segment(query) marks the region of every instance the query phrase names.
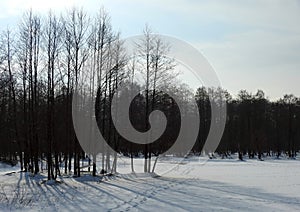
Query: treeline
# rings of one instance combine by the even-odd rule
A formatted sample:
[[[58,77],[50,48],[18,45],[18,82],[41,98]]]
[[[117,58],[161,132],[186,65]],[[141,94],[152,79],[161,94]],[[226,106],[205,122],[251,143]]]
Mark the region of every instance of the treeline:
[[[285,95],[277,101],[271,101],[266,98],[265,94],[262,90],[258,90],[254,95],[242,89],[238,94],[236,99],[233,99],[231,95],[225,91],[220,90],[227,103],[227,119],[224,133],[216,152],[223,157],[229,157],[233,153],[238,153],[240,161],[245,156],[252,158],[256,158],[261,160],[263,156],[267,156],[295,158],[300,148],[300,135],[299,131],[300,123],[300,99],[292,95]],[[203,88],[199,88],[196,93],[196,97],[200,110],[201,124],[199,138],[199,146],[196,144],[194,151],[197,152],[201,151],[202,146],[206,139],[210,125],[210,109],[209,96],[214,96],[214,90]]]
[[[226,153],[228,149],[239,152],[239,158],[242,159],[242,155],[248,154],[249,158],[253,158],[255,155],[259,159],[261,159],[262,155],[271,156],[276,155],[277,159],[281,156],[286,156],[290,158],[295,158],[297,152],[300,148],[300,136],[299,132],[300,122],[300,99],[291,94],[285,95],[277,101],[270,101],[266,99],[263,91],[259,90],[254,96],[242,90],[238,95],[238,99],[230,101],[228,105],[228,120],[224,136],[219,147],[219,151]]]
[[[100,173],[116,172],[117,158],[116,152],[131,157],[131,168],[134,172],[133,158],[144,157],[144,172],[152,172],[156,166],[151,164],[153,156],[157,156],[172,146],[180,128],[180,117],[192,115],[197,109],[190,104],[192,97],[197,101],[200,117],[200,132],[192,152],[197,153],[201,152],[211,124],[210,97],[217,105],[221,97],[225,98],[227,105],[227,122],[224,134],[217,151],[225,157],[234,152],[239,152],[240,160],[245,155],[261,158],[263,154],[287,155],[292,158],[296,156],[299,144],[299,99],[292,95],[288,95],[276,102],[270,102],[260,90],[254,96],[242,90],[234,100],[228,92],[221,89],[199,88],[194,96],[189,87],[176,81],[177,74],[175,61],[165,56],[171,48],[157,36],[152,34],[151,29],[146,25],[143,38],[136,46],[136,57],[128,56],[119,32],[113,31],[109,15],[102,8],[95,17],[90,17],[82,10],[74,8],[59,16],[51,12],[46,17],[29,11],[25,13],[17,29],[13,31],[7,29],[2,32],[0,39],[0,155],[3,160],[20,162],[21,170],[37,173],[47,166],[48,179],[54,179],[63,172],[79,176],[85,166],[95,175],[97,168]],[[145,132],[150,128],[148,120],[149,114],[156,109],[162,110],[166,115],[168,122],[165,132],[156,142],[146,145],[138,145],[125,140],[117,132],[111,118],[111,105],[113,97],[121,83],[125,83],[128,88],[126,96],[130,96],[133,90],[137,93],[130,107],[131,122],[138,131]],[[75,133],[72,118],[72,98],[75,91],[88,98],[95,98],[95,115],[99,129],[114,152],[106,150],[102,152],[101,167],[96,167],[95,155],[86,154],[81,147]],[[175,101],[165,93],[161,92],[161,88],[175,92],[181,102],[187,106],[188,110],[181,114]],[[82,161],[87,161],[87,165],[82,165]],[[87,112],[94,111],[90,107]],[[120,96],[125,95],[125,90]]]

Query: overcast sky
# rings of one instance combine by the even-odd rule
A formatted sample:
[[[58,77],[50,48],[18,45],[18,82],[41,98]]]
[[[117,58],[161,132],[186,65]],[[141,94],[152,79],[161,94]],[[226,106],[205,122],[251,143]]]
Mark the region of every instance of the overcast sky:
[[[68,0],[1,0],[0,7],[0,25],[3,30],[7,25],[12,26],[17,25],[18,21],[25,10],[32,7],[34,11],[46,12],[51,8],[58,11],[62,11],[73,6],[82,6],[91,14],[95,13],[102,5],[111,14],[113,27],[121,32],[124,37],[141,33],[145,23],[149,23],[155,32],[173,36],[188,42],[198,49],[206,58],[214,68],[222,84],[230,93],[235,94],[242,88],[254,93],[258,89],[262,89],[272,99],[277,99],[287,93],[292,93],[300,97],[299,81],[300,77],[300,1],[294,0],[221,0],[217,1],[209,0],[153,0],[149,1],[143,0],[92,0],[88,1]]]

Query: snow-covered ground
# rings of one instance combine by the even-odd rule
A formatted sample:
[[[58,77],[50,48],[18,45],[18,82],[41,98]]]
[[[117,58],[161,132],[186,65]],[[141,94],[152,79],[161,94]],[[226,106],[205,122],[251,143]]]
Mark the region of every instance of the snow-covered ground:
[[[160,211],[213,211],[217,210],[232,211],[295,211],[300,209],[300,160],[267,160],[263,161],[249,160],[242,162],[232,159],[215,159],[207,161],[204,165],[195,158],[186,159],[178,165],[174,165],[175,159],[161,160],[157,165],[157,173],[162,175],[128,174],[130,167],[130,160],[122,157],[118,163],[119,174],[115,176],[98,177],[84,176],[76,179],[65,175],[57,180],[60,182],[45,182],[46,178],[43,174],[33,177],[29,174],[19,172],[18,167],[11,167],[0,163],[0,211],[10,210],[41,211]],[[143,159],[134,159],[136,171],[142,170]]]

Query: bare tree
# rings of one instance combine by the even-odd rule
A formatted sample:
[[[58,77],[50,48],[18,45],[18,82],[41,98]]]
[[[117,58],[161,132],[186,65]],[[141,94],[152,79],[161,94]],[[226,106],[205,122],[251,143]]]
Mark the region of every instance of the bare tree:
[[[84,64],[88,57],[88,51],[87,47],[89,19],[84,11],[80,9],[73,8],[66,17],[64,17],[65,30],[66,36],[69,42],[67,47],[69,51],[68,59],[70,59],[69,63],[70,67],[69,67],[72,71],[74,75],[74,88],[76,92],[80,88],[78,87],[79,83],[78,78],[79,80],[79,74],[81,74]],[[80,159],[82,151],[80,149],[79,144],[76,137],[74,139],[74,148],[75,146],[74,155],[74,175],[80,176]]]
[[[14,139],[11,140],[16,142],[18,145],[18,150],[20,159],[21,169],[23,169],[23,165],[21,149],[21,145],[19,140],[19,136],[17,122],[17,112],[16,91],[16,87],[17,79],[13,72],[14,72],[13,67],[14,62],[13,59],[15,54],[14,43],[11,30],[7,29],[8,30],[4,31],[1,37],[1,62],[0,60],[1,69],[8,72],[9,78],[8,86],[9,88],[8,93],[9,91],[8,100],[8,116],[9,122],[12,122],[13,131],[13,135],[10,136]]]
[[[145,129],[148,130],[149,126],[148,119],[150,112],[154,109],[155,105],[155,100],[156,90],[162,83],[168,79],[174,78],[177,75],[174,70],[175,66],[175,63],[173,59],[166,56],[170,49],[170,46],[162,40],[159,36],[152,33],[152,31],[147,24],[143,32],[144,36],[143,38],[137,45],[137,55],[139,63],[139,67],[145,80]],[[151,168],[151,144],[147,144],[146,144],[144,149],[144,172],[150,172]],[[148,137],[146,143],[147,143],[149,139]]]
[[[20,31],[21,35],[20,40],[20,51],[21,67],[23,71],[23,80],[24,102],[24,115],[28,124],[28,138],[27,136],[28,141],[26,145],[27,153],[29,153],[30,159],[30,164],[27,155],[25,159],[25,165],[29,167],[32,172],[37,173],[39,172],[38,160],[38,156],[39,142],[37,129],[38,107],[38,94],[37,90],[38,84],[38,73],[39,57],[41,28],[40,17],[33,14],[31,10],[24,15],[23,21],[21,25]],[[26,98],[28,97],[28,110],[29,112],[27,117],[27,113]],[[28,84],[28,95],[26,93],[26,88]]]
[[[58,158],[58,151],[57,142],[54,142],[54,116],[55,100],[54,102],[55,96],[55,74],[56,76],[55,70],[57,70],[56,63],[58,59],[58,55],[59,51],[61,38],[62,28],[60,23],[56,16],[50,11],[48,17],[46,21],[44,33],[44,43],[47,61],[47,121],[47,134],[48,150],[47,154],[48,180],[55,179],[58,173],[60,173],[59,169]],[[52,159],[53,149],[55,156],[55,163],[53,167]],[[55,174],[54,176],[53,169],[55,167]]]

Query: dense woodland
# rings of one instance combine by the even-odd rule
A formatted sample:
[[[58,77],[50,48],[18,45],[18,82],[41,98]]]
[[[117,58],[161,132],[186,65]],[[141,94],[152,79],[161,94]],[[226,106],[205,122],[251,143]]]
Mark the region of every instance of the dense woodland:
[[[102,8],[95,17],[90,17],[82,10],[74,8],[60,15],[53,13],[43,16],[29,11],[25,13],[16,29],[6,29],[1,32],[0,43],[0,158],[12,163],[19,162],[22,170],[37,174],[47,167],[48,179],[54,179],[59,175],[65,173],[80,177],[83,161],[88,161],[91,173],[96,176],[96,170],[102,174],[116,171],[117,156],[110,152],[102,152],[102,167],[97,167],[90,156],[83,151],[75,135],[72,119],[72,95],[83,76],[90,86],[81,88],[84,95],[85,89],[96,97],[95,111],[98,127],[110,146],[118,153],[132,158],[132,171],[134,171],[133,159],[137,157],[145,157],[145,172],[151,172],[155,168],[151,163],[152,159],[169,148],[176,139],[180,124],[180,113],[175,101],[165,93],[160,91],[161,87],[176,92],[182,101],[189,105],[191,98],[195,98],[200,116],[200,126],[198,138],[192,151],[193,154],[200,154],[208,133],[211,121],[211,98],[216,105],[221,98],[226,99],[227,107],[226,127],[220,144],[215,152],[226,158],[237,151],[242,161],[245,157],[261,159],[267,156],[295,158],[300,146],[300,111],[300,99],[292,95],[285,95],[277,101],[270,101],[261,89],[252,94],[242,89],[234,99],[226,90],[219,88],[207,88],[200,85],[195,94],[188,87],[175,78],[180,74],[176,69],[176,62],[164,56],[171,47],[153,34],[147,25],[144,30],[144,39],[136,45],[137,58],[128,58],[119,33],[113,30],[109,15]],[[163,110],[169,123],[163,135],[151,145],[139,145],[127,141],[118,134],[111,120],[111,104],[112,98],[120,83],[124,83],[129,87],[139,91],[139,95],[135,96],[130,108],[131,121],[136,130],[143,131],[149,130],[148,115],[155,109]],[[184,115],[192,115],[195,108],[191,107]],[[133,80],[136,75],[140,75],[142,83]],[[215,154],[210,153],[211,158]]]

